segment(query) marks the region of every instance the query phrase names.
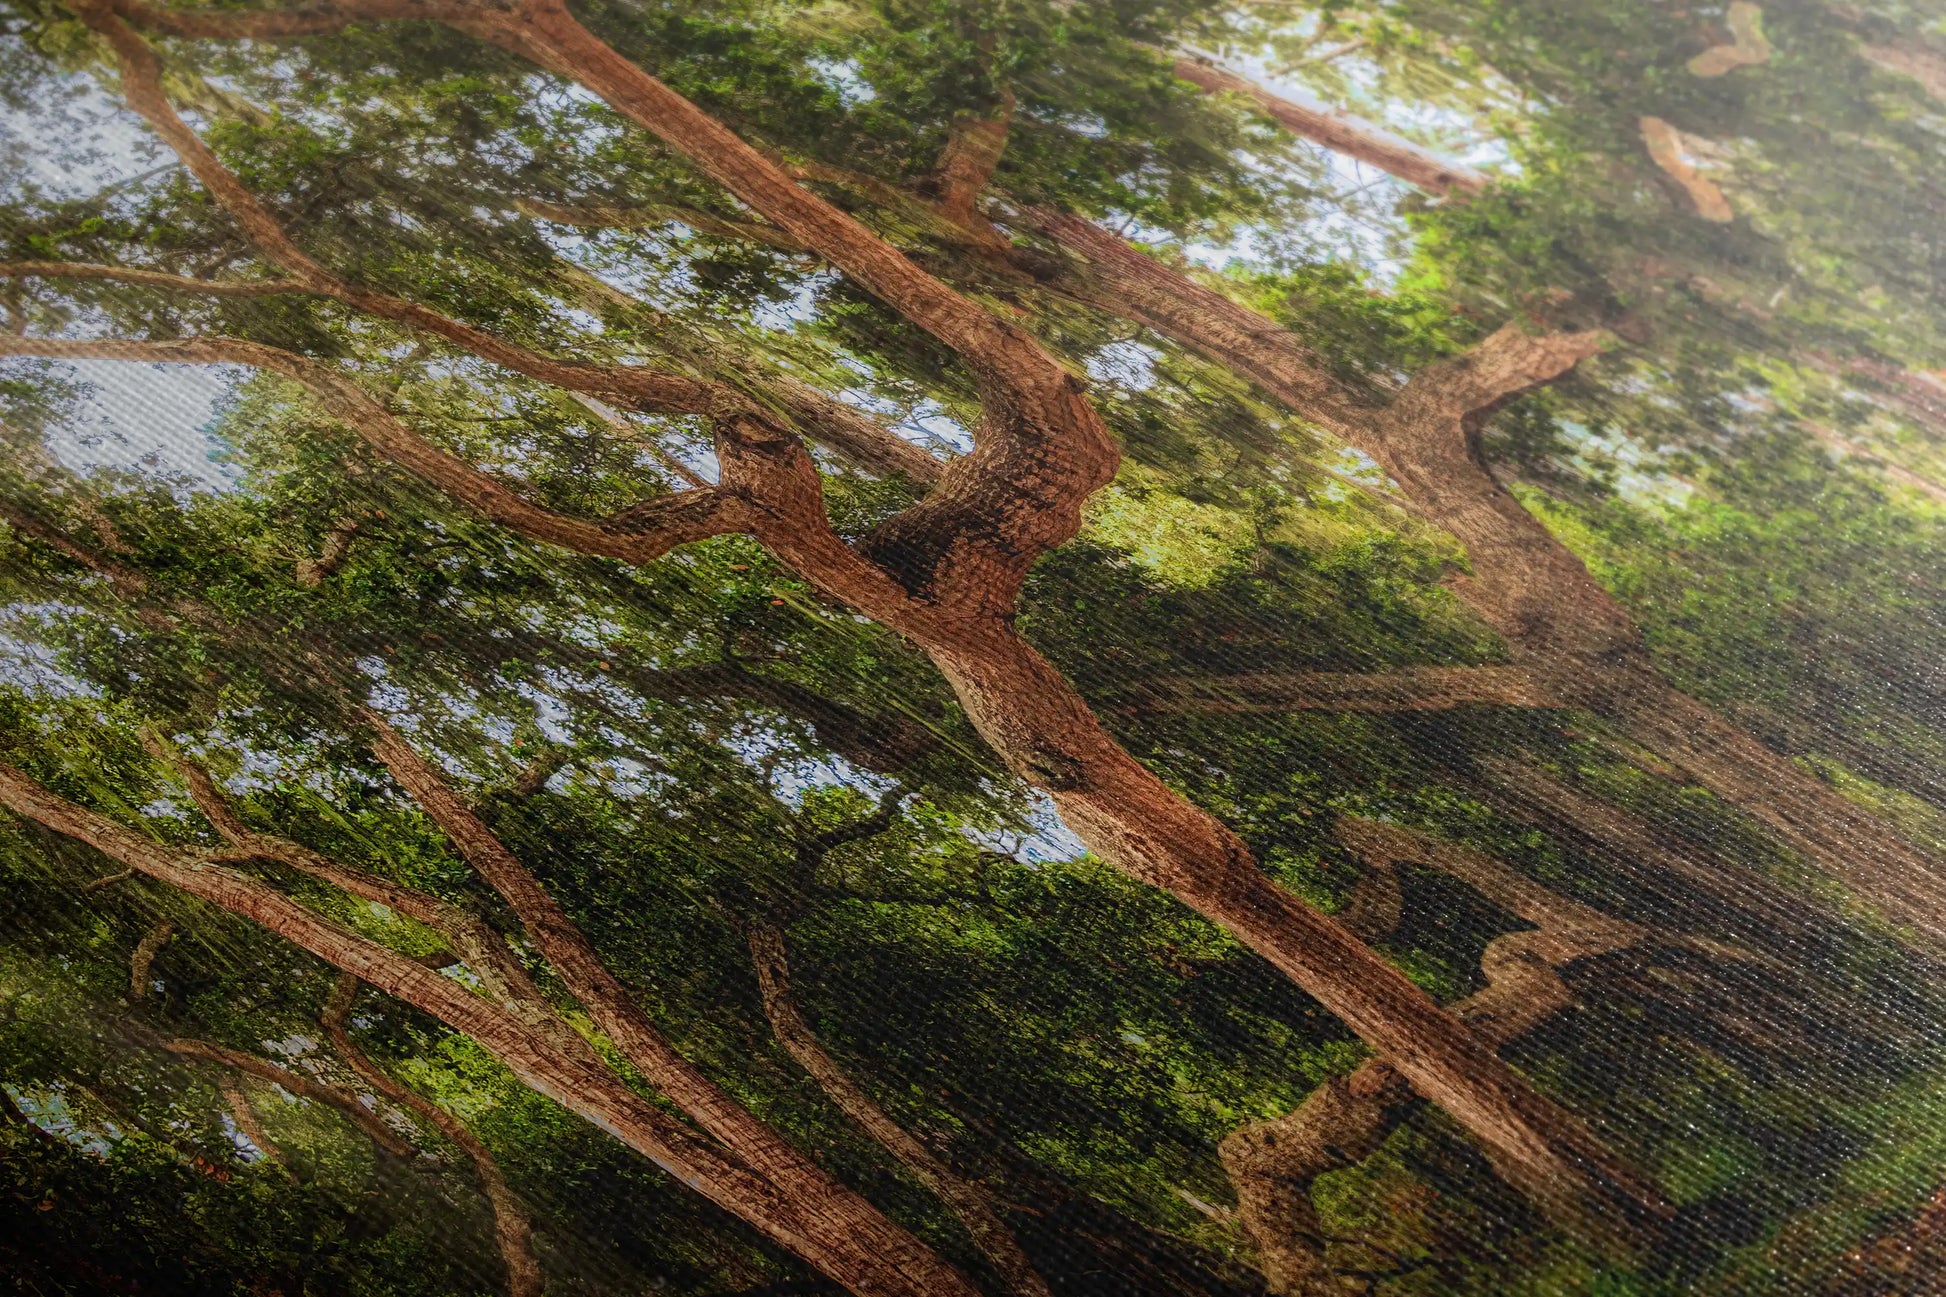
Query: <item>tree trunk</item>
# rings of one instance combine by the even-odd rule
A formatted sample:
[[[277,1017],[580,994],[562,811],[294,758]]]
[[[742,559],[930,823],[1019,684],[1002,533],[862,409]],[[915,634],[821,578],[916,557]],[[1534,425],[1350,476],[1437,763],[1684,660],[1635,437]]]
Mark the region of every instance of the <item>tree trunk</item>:
[[[751,919],[746,929],[765,1013],[780,1044],[820,1087],[828,1098],[952,1210],[979,1248],[1015,1293],[1028,1297],[1051,1297],[1050,1290],[982,1190],[953,1172],[941,1159],[893,1120],[822,1046],[800,1012],[792,989],[785,933],[765,919]]]
[[[1341,926],[1284,891],[1261,872],[1243,841],[1209,814],[1185,800],[1118,746],[1055,668],[1002,622],[978,628],[961,625],[951,641],[924,645],[964,703],[975,726],[1020,775],[1050,792],[1066,823],[1108,862],[1139,881],[1164,889],[1270,961],[1367,1042],[1371,1048],[1474,1135],[1502,1176],[1550,1214],[1600,1239],[1636,1238],[1664,1210],[1658,1195],[1619,1166],[1585,1129],[1505,1065],[1482,1041]]]

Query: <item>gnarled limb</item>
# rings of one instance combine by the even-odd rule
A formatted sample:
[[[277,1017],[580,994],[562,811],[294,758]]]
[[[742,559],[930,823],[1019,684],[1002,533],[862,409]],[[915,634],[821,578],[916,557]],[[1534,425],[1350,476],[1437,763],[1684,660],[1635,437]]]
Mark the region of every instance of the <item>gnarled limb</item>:
[[[814,467],[793,440],[756,420],[718,441],[725,497],[741,504],[740,521],[770,550],[827,593],[919,641],[953,684],[976,725],[1017,771],[1048,790],[1083,839],[1130,875],[1164,887],[1248,942],[1344,1018],[1480,1138],[1503,1173],[1543,1208],[1596,1237],[1628,1234],[1660,1213],[1659,1200],[1609,1159],[1584,1129],[1522,1081],[1384,961],[1266,879],[1236,836],[1147,771],[1113,743],[1064,680],[1007,627],[1024,576],[1040,554],[1076,534],[1085,497],[1115,474],[1120,452],[1082,393],[1083,384],[1024,333],[943,285],[849,217],[799,186],[793,176],[585,30],[557,0],[538,0],[509,11],[481,7],[448,22],[580,82],[621,114],[684,153],[752,210],[815,250],[911,321],[957,351],[978,378],[984,403],[973,452],[950,463],[932,493],[852,548],[829,528]],[[281,31],[320,30],[316,22],[439,14],[346,4],[306,15]],[[195,34],[260,35],[279,26],[197,18]],[[124,0],[120,11],[145,18],[155,10]]]
[[[324,580],[341,565],[362,525],[362,520],[356,517],[346,517],[336,522],[325,534],[317,556],[300,560],[295,566],[294,577],[298,584],[311,589],[321,586]]]
[[[590,1049],[566,1050],[507,1011],[396,951],[352,933],[253,879],[169,848],[104,817],[54,795],[11,766],[0,765],[0,805],[55,832],[75,838],[150,877],[266,927],[323,960],[445,1022],[480,1043],[532,1088],[591,1121],[862,1297],[975,1297],[973,1287],[908,1235],[869,1207],[840,1220],[789,1194],[734,1154],[693,1134],[617,1078]]]
[[[1717,45],[1690,59],[1686,66],[1693,75],[1704,78],[1719,77],[1740,67],[1760,65],[1768,61],[1773,51],[1762,29],[1762,8],[1749,0],[1733,0],[1726,12],[1726,22],[1732,36],[1731,43]]]
[[[998,109],[989,115],[967,114],[958,118],[950,125],[947,145],[938,160],[933,181],[936,211],[954,224],[993,239],[1001,238],[978,213],[977,205],[1003,156],[1017,99],[1010,91],[1003,91]]]
[[[1049,663],[1004,625],[994,625],[977,641],[962,630],[953,643],[922,640],[980,730],[1021,776],[1048,790],[1066,823],[1106,860],[1140,881],[1163,888],[1231,932],[1313,996],[1472,1133],[1502,1176],[1554,1217],[1595,1234],[1641,1230],[1663,1210],[1657,1194],[1615,1163],[1586,1130],[1498,1060],[1484,1043],[1345,929],[1267,879],[1239,837],[1212,816],[1182,799],[1105,734],[1098,720]],[[1579,1216],[1589,1209],[1608,1213],[1598,1222]]]
[[[1327,1258],[1328,1239],[1310,1192],[1316,1177],[1369,1158],[1412,1109],[1414,1093],[1390,1062],[1377,1057],[1344,1076],[1329,1079],[1286,1116],[1242,1126],[1224,1139],[1218,1153],[1237,1193],[1243,1226],[1257,1245],[1270,1292],[1308,1297],[1341,1297],[1347,1290]],[[1536,925],[1538,929],[1504,934],[1488,944],[1481,965],[1489,985],[1453,1008],[1495,1046],[1516,1039],[1572,1004],[1572,996],[1557,970],[1576,961],[1637,946],[1651,935],[1647,929],[1617,920],[1557,894],[1484,854],[1394,825],[1346,817],[1337,824],[1338,835],[1379,876],[1391,877],[1397,864],[1408,861],[1449,872],[1497,904]]]
[[[1467,198],[1484,191],[1490,181],[1484,174],[1440,156],[1377,125],[1344,112],[1319,105],[1302,104],[1280,96],[1201,57],[1186,54],[1173,56],[1174,75],[1208,93],[1234,93],[1246,97],[1264,114],[1295,135],[1372,166],[1434,195]]]
[[[180,1057],[196,1059],[248,1074],[278,1085],[294,1095],[337,1111],[388,1154],[403,1159],[412,1156],[414,1149],[354,1095],[253,1054],[201,1040],[180,1038],[163,1042],[160,1047]],[[274,1149],[260,1145],[268,1155]],[[246,1130],[255,1143],[257,1136]]]
[[[129,997],[131,1001],[142,1001],[149,993],[153,961],[175,934],[175,924],[164,919],[151,927],[139,941],[130,956]]]
[[[346,972],[339,977],[320,1019],[326,1036],[349,1066],[374,1090],[398,1106],[414,1113],[459,1147],[472,1162],[493,1213],[496,1239],[507,1274],[509,1297],[540,1297],[544,1287],[543,1275],[532,1246],[532,1224],[522,1203],[509,1187],[489,1149],[456,1116],[391,1077],[368,1058],[349,1036],[346,1020],[360,984],[356,977]]]
[[[374,735],[372,751],[485,880],[507,901],[531,940],[594,1021],[641,1073],[695,1121],[795,1202],[887,1252],[903,1268],[946,1286],[941,1291],[964,1290],[966,1281],[819,1168],[809,1158],[761,1122],[673,1048],[629,992],[600,959],[572,919],[421,755],[385,719],[368,710],[363,716]]]
[[[1537,665],[1639,658],[1645,653],[1632,620],[1583,563],[1496,481],[1480,450],[1479,434],[1486,421],[1506,403],[1561,376],[1608,344],[1608,335],[1598,332],[1537,334],[1512,321],[1458,357],[1421,369],[1377,419],[1359,443],[1428,515],[1465,545],[1471,569],[1456,593],[1507,639],[1519,662]]]
[[[1479,666],[1475,667],[1414,667],[1379,673],[1300,672],[1166,678],[1149,683],[1133,706],[1142,711],[1230,714],[1279,713],[1300,710],[1375,712],[1438,711],[1476,704],[1542,708],[1564,705],[1546,680],[1531,669],[1515,666]]]
[[[1655,116],[1643,116],[1639,122],[1640,135],[1650,158],[1687,197],[1696,216],[1714,223],[1729,223],[1735,219],[1735,213],[1720,188],[1700,172],[1689,157],[1683,133],[1666,120]]]
[[[833,1103],[953,1211],[976,1244],[1013,1291],[1026,1297],[1049,1297],[1050,1290],[995,1209],[991,1200],[976,1184],[959,1176],[941,1159],[888,1115],[822,1044],[803,1017],[791,987],[787,945],[783,929],[762,918],[750,920],[745,927],[766,1016],[779,1043]]]

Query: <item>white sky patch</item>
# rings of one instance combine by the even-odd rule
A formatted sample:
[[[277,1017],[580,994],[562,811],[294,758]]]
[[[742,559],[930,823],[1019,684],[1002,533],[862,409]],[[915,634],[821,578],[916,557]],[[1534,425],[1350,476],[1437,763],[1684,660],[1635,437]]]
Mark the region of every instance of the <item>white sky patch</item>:
[[[877,99],[877,92],[860,76],[860,66],[855,59],[837,60],[825,58],[806,59],[806,66],[820,82],[835,90],[847,107]]]
[[[1051,798],[1037,790],[1029,790],[1030,798],[1028,816],[1031,832],[1024,838],[1014,833],[965,830],[969,839],[986,848],[1009,853],[1026,862],[1040,864],[1075,860],[1087,854],[1086,845],[1062,820]]]
[[[1694,486],[1670,474],[1659,451],[1643,447],[1619,432],[1593,430],[1579,423],[1564,421],[1560,426],[1560,434],[1574,449],[1569,459],[1576,471],[1589,478],[1606,482],[1628,503],[1660,509],[1682,509],[1696,493]]]
[[[224,367],[156,364],[126,361],[88,360],[67,363],[65,367],[89,389],[72,415],[49,428],[46,449],[65,465],[78,471],[113,468],[171,479],[191,490],[219,492],[234,489],[240,474],[223,459],[227,447],[211,431],[218,403],[229,393],[240,371]]]
[[[1112,383],[1129,390],[1144,390],[1152,386],[1155,380],[1154,366],[1161,354],[1155,349],[1135,341],[1116,341],[1103,346],[1085,361],[1088,374],[1100,383]]]

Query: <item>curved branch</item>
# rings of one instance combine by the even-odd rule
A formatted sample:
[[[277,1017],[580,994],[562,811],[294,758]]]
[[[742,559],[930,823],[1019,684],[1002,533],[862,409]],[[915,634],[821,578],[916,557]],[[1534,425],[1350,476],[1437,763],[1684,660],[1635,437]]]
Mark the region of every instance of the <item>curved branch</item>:
[[[564,1050],[510,1013],[396,951],[357,935],[255,880],[195,859],[51,793],[12,766],[0,764],[0,806],[95,848],[135,870],[263,926],[330,964],[436,1017],[481,1044],[530,1087],[590,1121],[864,1297],[976,1297],[973,1287],[906,1233],[860,1200],[852,1214],[838,1217],[829,1201],[807,1202],[723,1148],[698,1137],[620,1081],[590,1049]]]
[[[738,403],[733,389],[639,368],[589,365],[552,359],[411,301],[351,285],[300,250],[281,223],[175,112],[162,87],[160,62],[149,44],[104,4],[89,0],[76,10],[117,52],[126,103],[157,131],[214,199],[235,219],[253,245],[288,275],[287,290],[315,293],[441,338],[491,362],[543,381],[641,409],[669,413],[703,413],[724,402]],[[235,295],[234,286],[178,279],[153,272],[109,272],[104,267],[88,267],[78,273],[85,277],[116,278],[148,286]],[[34,263],[34,274],[52,275],[59,263]],[[255,294],[285,290],[250,286]]]
[[[460,1148],[472,1161],[494,1216],[496,1240],[507,1272],[509,1297],[541,1297],[545,1280],[532,1247],[532,1226],[526,1210],[506,1182],[490,1150],[456,1116],[391,1077],[368,1058],[349,1037],[346,1020],[360,983],[356,977],[346,972],[339,977],[320,1020],[327,1037],[349,1066],[375,1091],[424,1120]]]
[[[893,1119],[827,1051],[803,1017],[791,987],[787,945],[783,931],[769,921],[752,919],[746,930],[764,1011],[778,1042],[834,1104],[952,1210],[975,1243],[1015,1293],[1025,1297],[1051,1297],[1051,1291],[979,1185],[963,1178]]]
[[[148,995],[152,965],[163,946],[171,940],[175,933],[175,924],[165,920],[157,923],[141,938],[131,955],[130,966],[129,997],[131,1001],[140,1001]]]
[[[1294,134],[1342,154],[1367,163],[1429,193],[1444,196],[1470,197],[1484,191],[1490,182],[1484,174],[1444,158],[1374,124],[1332,108],[1296,103],[1197,56],[1175,55],[1172,63],[1174,75],[1208,93],[1234,93],[1246,97],[1264,114]]]
[[[681,544],[748,528],[740,499],[725,493],[688,491],[647,503],[638,514],[608,526],[563,516],[529,502],[491,476],[419,437],[354,382],[317,361],[265,344],[230,337],[202,337],[156,341],[39,339],[0,334],[0,355],[30,355],[61,359],[110,359],[176,363],[244,365],[272,372],[307,387],[325,410],[342,421],[378,454],[429,482],[459,502],[529,538],[584,553],[638,563],[654,560]]]
[[[1642,116],[1638,125],[1645,148],[1653,162],[1686,196],[1696,216],[1713,223],[1729,223],[1735,219],[1735,213],[1719,186],[1700,172],[1688,155],[1684,134],[1666,120],[1655,116]]]
[[[530,939],[594,1021],[635,1067],[688,1115],[786,1195],[864,1244],[894,1249],[887,1258],[936,1284],[940,1293],[972,1293],[966,1279],[885,1222],[877,1211],[837,1182],[678,1053],[598,955],[571,918],[422,756],[381,717],[367,710],[364,718],[374,734],[371,750],[519,918]]]
[[[415,1150],[355,1096],[252,1054],[196,1039],[175,1039],[161,1043],[161,1048],[182,1057],[198,1059],[252,1075],[280,1086],[292,1094],[338,1111],[387,1153],[402,1159],[411,1157]]]
[[[1355,1164],[1374,1153],[1415,1104],[1413,1091],[1389,1061],[1377,1058],[1318,1087],[1290,1114],[1238,1128],[1222,1141],[1218,1152],[1236,1192],[1245,1229],[1256,1243],[1271,1293],[1306,1294],[1339,1291],[1339,1280],[1327,1257],[1327,1238],[1310,1189],[1317,1176]],[[1651,930],[1612,918],[1548,889],[1489,856],[1402,826],[1346,817],[1336,823],[1337,835],[1379,875],[1390,876],[1398,862],[1411,861],[1452,874],[1501,907],[1537,925],[1537,930],[1506,933],[1489,943],[1480,963],[1488,987],[1451,1008],[1494,1046],[1516,1039],[1574,1003],[1558,970],[1577,961],[1634,947],[1651,936]]]
[[[1769,61],[1772,49],[1762,29],[1762,8],[1749,0],[1732,0],[1727,10],[1726,21],[1732,37],[1731,42],[1714,46],[1691,59],[1686,66],[1693,75],[1703,78],[1719,77],[1740,67],[1760,65]]]

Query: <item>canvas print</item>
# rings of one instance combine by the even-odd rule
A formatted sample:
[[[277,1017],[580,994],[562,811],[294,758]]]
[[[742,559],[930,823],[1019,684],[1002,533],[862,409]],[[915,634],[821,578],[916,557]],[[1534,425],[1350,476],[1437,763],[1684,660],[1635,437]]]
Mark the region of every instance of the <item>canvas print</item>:
[[[0,0],[0,1293],[249,1297],[1879,1297],[1946,1293],[1946,6],[1916,0]]]

